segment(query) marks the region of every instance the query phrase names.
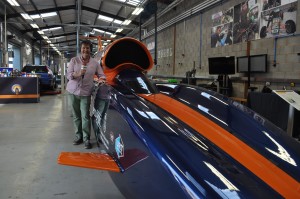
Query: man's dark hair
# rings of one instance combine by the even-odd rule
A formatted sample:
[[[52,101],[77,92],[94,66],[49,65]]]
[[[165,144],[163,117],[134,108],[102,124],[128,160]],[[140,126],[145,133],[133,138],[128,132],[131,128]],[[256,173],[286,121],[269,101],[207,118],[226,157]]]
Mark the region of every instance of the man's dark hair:
[[[89,40],[83,40],[81,43],[80,47],[81,49],[82,45],[89,45],[90,47],[91,52],[93,49],[93,45],[91,41]]]

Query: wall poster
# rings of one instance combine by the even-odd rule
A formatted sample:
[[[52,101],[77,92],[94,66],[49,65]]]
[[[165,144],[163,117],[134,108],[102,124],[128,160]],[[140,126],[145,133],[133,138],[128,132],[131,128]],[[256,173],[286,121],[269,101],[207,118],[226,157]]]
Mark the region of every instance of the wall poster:
[[[215,47],[227,45],[231,45],[233,41],[232,29],[233,19],[233,8],[227,9],[229,10],[219,12],[213,15],[212,14],[213,27],[211,33],[211,47]]]
[[[212,15],[211,44],[212,48],[220,46],[229,45],[252,40],[274,37],[276,36],[292,34],[296,32],[297,0],[248,0],[224,11],[221,11]]]

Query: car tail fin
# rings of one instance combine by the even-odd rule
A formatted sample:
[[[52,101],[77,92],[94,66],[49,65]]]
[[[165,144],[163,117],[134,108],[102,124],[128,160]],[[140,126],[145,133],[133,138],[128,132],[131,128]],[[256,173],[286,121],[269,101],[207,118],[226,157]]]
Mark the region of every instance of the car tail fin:
[[[119,167],[112,157],[107,154],[103,153],[92,153],[72,152],[61,152],[58,158],[58,164],[87,168],[92,169],[103,170],[115,172],[121,172],[120,168]]]

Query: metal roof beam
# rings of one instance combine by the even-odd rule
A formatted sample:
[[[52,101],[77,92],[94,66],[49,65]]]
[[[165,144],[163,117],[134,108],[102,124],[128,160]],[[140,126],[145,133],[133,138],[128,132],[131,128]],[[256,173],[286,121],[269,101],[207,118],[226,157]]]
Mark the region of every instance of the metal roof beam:
[[[56,42],[52,42],[52,44],[59,44],[64,43],[73,42],[77,40],[78,39],[70,39],[72,40],[68,40]]]

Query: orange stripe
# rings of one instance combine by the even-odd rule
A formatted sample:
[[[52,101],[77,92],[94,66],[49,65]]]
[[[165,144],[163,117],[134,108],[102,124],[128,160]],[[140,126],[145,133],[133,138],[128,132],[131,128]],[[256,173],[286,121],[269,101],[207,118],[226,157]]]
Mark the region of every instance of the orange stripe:
[[[205,137],[211,141],[236,160],[265,182],[285,198],[300,198],[300,183],[279,168],[267,159],[258,153],[246,144],[221,127],[216,124],[196,111],[185,105],[169,97],[162,94],[148,95],[144,94],[140,96],[155,104],[178,118]]]
[[[15,98],[38,98],[41,96],[38,94],[17,94],[19,95],[15,94],[17,95],[0,95],[0,99],[4,99]]]

